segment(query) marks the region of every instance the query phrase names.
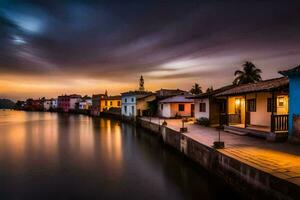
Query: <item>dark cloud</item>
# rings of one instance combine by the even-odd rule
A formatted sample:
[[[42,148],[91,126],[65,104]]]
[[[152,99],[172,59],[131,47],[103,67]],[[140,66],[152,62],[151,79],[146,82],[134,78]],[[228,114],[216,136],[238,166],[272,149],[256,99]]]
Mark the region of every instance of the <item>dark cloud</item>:
[[[131,81],[130,77],[143,73],[156,79],[173,78],[191,78],[199,76],[213,76],[223,70],[227,70],[228,75],[224,79],[229,79],[230,73],[244,61],[249,59],[257,62],[259,66],[266,72],[266,76],[274,76],[277,72],[271,72],[270,67],[296,65],[300,54],[300,38],[299,3],[291,1],[165,1],[158,2],[150,1],[135,1],[126,3],[122,1],[111,3],[100,1],[2,1],[0,12],[0,29],[1,33],[0,46],[0,73],[15,74],[28,74],[42,76],[52,74],[62,74],[107,79],[121,79]],[[172,70],[172,66],[183,60],[190,60],[186,66],[179,65]]]

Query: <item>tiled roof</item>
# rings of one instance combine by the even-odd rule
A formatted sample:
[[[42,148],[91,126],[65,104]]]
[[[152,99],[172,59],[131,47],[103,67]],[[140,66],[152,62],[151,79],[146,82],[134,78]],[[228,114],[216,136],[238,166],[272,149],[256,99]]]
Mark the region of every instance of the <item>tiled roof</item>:
[[[279,71],[279,73],[285,76],[296,75],[300,75],[300,65],[296,67],[289,70],[281,71]]]
[[[121,100],[121,96],[119,95],[115,95],[117,96],[104,96],[103,99],[106,100]]]
[[[141,91],[135,90],[137,91],[132,91],[121,93],[123,97],[124,96],[139,95],[145,95],[154,94],[152,92],[146,91]]]
[[[216,95],[214,96],[222,96],[239,94],[243,94],[247,93],[256,92],[271,91],[277,89],[284,88],[288,88],[289,81],[287,77],[284,77],[280,78],[272,79],[264,81],[263,81],[256,83],[246,84],[234,87],[234,88],[227,90]]]
[[[193,103],[193,100],[191,99],[187,99],[186,96],[182,95],[180,95],[176,96],[170,97],[160,101],[160,103]]]
[[[233,88],[238,86],[232,85],[228,85],[226,86],[225,86],[221,88],[211,91],[213,92],[208,92],[197,95],[190,97],[187,98],[191,99],[202,99],[207,98],[211,96],[214,96],[220,93]]]

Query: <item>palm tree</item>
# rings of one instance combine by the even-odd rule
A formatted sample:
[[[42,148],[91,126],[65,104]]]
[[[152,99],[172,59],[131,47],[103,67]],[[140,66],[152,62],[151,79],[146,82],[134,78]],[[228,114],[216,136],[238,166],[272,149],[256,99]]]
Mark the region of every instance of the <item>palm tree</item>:
[[[200,85],[199,87],[199,84],[195,83],[192,87],[190,91],[190,93],[197,95],[197,94],[201,94],[202,93],[202,89]]]
[[[262,74],[262,71],[255,66],[252,62],[246,61],[243,65],[243,71],[239,70],[235,71],[235,77],[236,77],[234,81],[233,80],[233,84],[238,85],[250,83],[255,83],[261,81],[262,79],[260,75],[261,72]]]

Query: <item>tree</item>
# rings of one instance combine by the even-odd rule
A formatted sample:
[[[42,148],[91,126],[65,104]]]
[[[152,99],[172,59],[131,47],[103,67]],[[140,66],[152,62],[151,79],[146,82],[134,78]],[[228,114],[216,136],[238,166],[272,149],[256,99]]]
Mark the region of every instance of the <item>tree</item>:
[[[190,93],[197,95],[197,94],[201,94],[202,93],[202,89],[200,85],[199,87],[199,84],[195,83],[192,87],[190,91]]]
[[[243,70],[242,71],[240,70],[235,71],[235,78],[233,82],[233,84],[238,85],[250,83],[255,83],[261,81],[262,79],[260,75],[262,72],[260,69],[256,68],[256,66],[251,62],[247,61],[241,66],[243,66]]]
[[[214,88],[213,90],[213,86],[209,87],[211,88],[207,88],[206,93],[208,93],[213,92]]]

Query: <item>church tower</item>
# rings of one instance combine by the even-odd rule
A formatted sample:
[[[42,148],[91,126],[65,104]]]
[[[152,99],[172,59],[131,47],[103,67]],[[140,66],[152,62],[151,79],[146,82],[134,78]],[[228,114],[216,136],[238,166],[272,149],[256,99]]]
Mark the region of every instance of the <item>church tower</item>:
[[[143,76],[141,76],[139,82],[139,91],[144,91],[145,90],[144,85],[144,80]]]

